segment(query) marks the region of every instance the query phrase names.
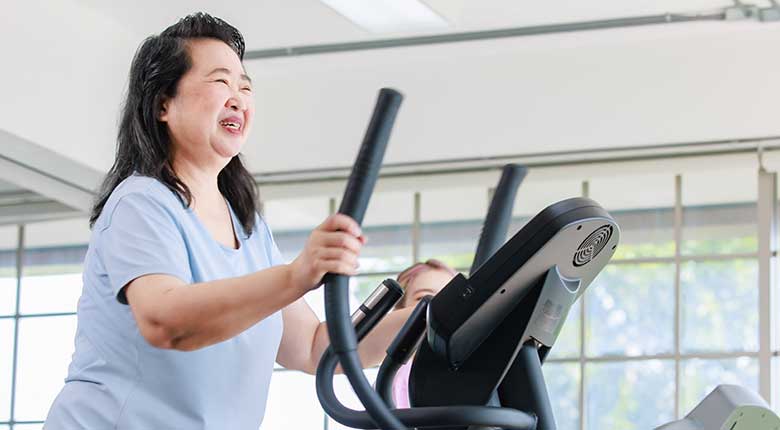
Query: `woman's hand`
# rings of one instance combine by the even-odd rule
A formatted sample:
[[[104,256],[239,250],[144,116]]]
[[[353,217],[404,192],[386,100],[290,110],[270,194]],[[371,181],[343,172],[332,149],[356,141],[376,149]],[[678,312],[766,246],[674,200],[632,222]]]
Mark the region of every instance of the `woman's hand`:
[[[300,255],[290,264],[292,285],[303,293],[319,286],[323,277],[327,273],[335,273],[345,275],[353,275],[357,274],[359,252],[366,241],[362,234],[360,227],[352,218],[342,214],[335,214],[330,216],[320,225],[314,229]]]

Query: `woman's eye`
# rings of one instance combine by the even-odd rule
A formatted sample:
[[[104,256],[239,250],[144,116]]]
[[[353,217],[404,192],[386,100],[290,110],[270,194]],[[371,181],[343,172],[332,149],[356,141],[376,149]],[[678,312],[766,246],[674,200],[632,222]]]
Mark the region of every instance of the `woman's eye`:
[[[248,92],[252,92],[252,88],[250,87],[244,87],[240,90]]]
[[[215,82],[219,82],[225,84],[225,85],[229,85],[228,81],[224,79],[218,79],[216,80],[215,81]]]

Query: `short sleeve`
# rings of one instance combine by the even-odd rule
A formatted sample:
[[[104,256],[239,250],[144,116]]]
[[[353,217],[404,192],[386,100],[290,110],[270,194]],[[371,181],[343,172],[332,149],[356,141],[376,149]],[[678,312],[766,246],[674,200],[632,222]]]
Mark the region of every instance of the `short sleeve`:
[[[188,254],[181,229],[170,209],[153,197],[142,193],[133,193],[121,197],[114,207],[108,223],[101,233],[98,248],[98,252],[105,269],[114,295],[120,303],[128,304],[123,289],[128,283],[141,276],[151,274],[163,274],[175,276],[186,282],[191,278]]]

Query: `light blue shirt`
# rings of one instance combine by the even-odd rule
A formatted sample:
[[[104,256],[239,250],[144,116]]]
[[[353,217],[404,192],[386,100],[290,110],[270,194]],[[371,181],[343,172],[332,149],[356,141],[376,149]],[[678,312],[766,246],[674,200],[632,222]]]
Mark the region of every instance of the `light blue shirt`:
[[[165,274],[175,276],[188,284],[238,276],[283,263],[269,229],[258,215],[252,235],[246,234],[231,208],[231,216],[240,248],[232,249],[217,242],[193,212],[160,182],[152,178],[134,175],[122,182],[113,192],[94,226],[84,265],[83,290],[78,306],[78,326],[75,338],[75,350],[64,387],[52,405],[45,426],[46,430],[75,429],[105,430],[112,429],[161,430],[166,429],[207,429],[256,430],[262,421],[273,367],[282,334],[281,312],[273,314],[233,338],[192,352],[158,349],[147,343],[140,333],[121,289],[128,283],[143,274]]]

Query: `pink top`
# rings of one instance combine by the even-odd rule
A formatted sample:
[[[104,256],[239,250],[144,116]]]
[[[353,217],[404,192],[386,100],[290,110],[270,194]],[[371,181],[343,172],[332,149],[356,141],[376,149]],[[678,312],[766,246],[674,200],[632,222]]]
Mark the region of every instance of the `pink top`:
[[[408,386],[410,374],[410,370],[412,365],[412,361],[411,359],[398,370],[394,379],[392,390],[393,394],[393,398],[397,408],[409,408],[410,404]]]

